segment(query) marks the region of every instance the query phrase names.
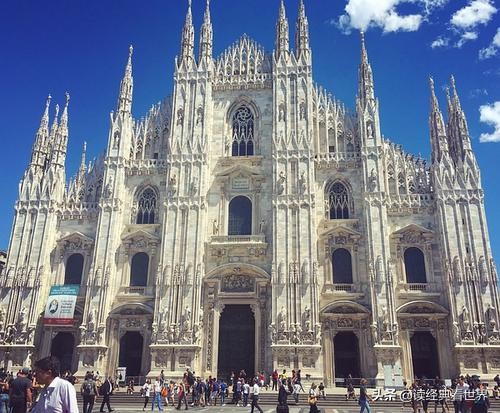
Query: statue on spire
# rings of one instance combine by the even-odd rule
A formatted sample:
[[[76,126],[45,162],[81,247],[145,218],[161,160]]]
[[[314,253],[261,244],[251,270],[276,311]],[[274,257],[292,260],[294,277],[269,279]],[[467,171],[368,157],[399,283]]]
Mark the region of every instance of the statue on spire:
[[[200,47],[200,54],[199,58],[200,62],[203,60],[209,60],[212,58],[213,48],[213,30],[211,21],[210,10],[210,0],[206,0],[206,8],[204,16],[204,20],[201,28]]]
[[[279,59],[280,57],[289,53],[289,28],[288,21],[286,17],[285,5],[283,0],[281,0],[279,13],[279,17],[276,26],[276,59]]]
[[[296,54],[298,59],[301,55],[307,56],[310,54],[309,35],[309,31],[308,20],[306,16],[304,3],[303,0],[300,0],[298,16],[296,24],[296,36],[295,40]]]

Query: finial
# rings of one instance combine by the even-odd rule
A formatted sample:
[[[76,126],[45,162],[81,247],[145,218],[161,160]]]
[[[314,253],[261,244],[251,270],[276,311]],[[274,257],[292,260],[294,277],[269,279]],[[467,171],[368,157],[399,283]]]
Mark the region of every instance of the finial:
[[[454,97],[457,97],[457,93],[456,88],[454,75],[452,74],[450,78],[452,92]]]
[[[192,0],[188,0],[188,6],[189,10],[191,10],[192,4]]]
[[[429,75],[429,84],[432,94],[436,93],[435,92],[434,85],[434,81],[431,75]]]
[[[87,143],[85,140],[83,143],[83,154],[86,154],[87,147]]]
[[[46,106],[47,108],[51,105],[50,104],[52,98],[50,92],[49,94],[46,101]]]
[[[129,48],[129,60],[132,56],[133,52],[133,45],[130,45]]]
[[[66,101],[65,107],[67,108],[69,104],[70,96],[69,92],[66,91],[65,93]]]
[[[56,122],[59,112],[59,104],[56,104],[55,109],[55,120]]]

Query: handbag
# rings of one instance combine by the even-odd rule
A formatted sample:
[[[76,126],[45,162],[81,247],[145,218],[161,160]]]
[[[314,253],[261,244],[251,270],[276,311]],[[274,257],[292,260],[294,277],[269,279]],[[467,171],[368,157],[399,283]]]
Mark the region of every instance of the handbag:
[[[160,393],[162,397],[166,397],[168,394],[167,388],[165,387],[164,386],[161,390],[161,393]]]
[[[308,402],[310,406],[316,405],[317,401],[317,400],[316,396],[314,396],[310,395],[308,399]]]

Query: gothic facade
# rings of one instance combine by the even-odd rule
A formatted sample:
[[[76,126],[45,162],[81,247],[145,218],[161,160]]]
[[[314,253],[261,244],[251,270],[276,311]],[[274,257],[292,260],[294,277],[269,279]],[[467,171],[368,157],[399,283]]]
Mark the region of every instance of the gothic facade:
[[[90,369],[113,374],[118,366],[127,366],[127,375],[154,375],[163,369],[167,377],[179,377],[188,365],[201,375],[227,374],[231,369],[264,370],[301,368],[304,375],[331,383],[346,375],[374,378],[381,383],[417,375],[451,377],[459,372],[491,375],[500,368],[499,301],[496,272],[489,241],[480,174],[453,77],[448,95],[448,119],[445,123],[430,79],[430,115],[431,163],[414,156],[383,138],[372,72],[362,33],[356,108],[351,111],[314,82],[307,16],[300,0],[293,51],[289,45],[289,28],[283,1],[277,19],[275,50],[270,54],[245,34],[217,58],[213,58],[213,29],[207,3],[197,54],[191,8],[189,4],[173,81],[173,95],[151,109],[144,118],[134,119],[131,112],[133,91],[132,47],[121,83],[116,111],[111,113],[108,145],[101,158],[87,164],[84,150],[78,174],[67,183],[65,174],[69,94],[61,116],[49,121],[49,98],[35,139],[31,159],[20,184],[6,266],[0,277],[0,356],[10,369],[25,365],[32,359],[52,353],[61,357],[65,366],[81,374]],[[44,326],[43,315],[51,285],[81,285],[72,326]]]

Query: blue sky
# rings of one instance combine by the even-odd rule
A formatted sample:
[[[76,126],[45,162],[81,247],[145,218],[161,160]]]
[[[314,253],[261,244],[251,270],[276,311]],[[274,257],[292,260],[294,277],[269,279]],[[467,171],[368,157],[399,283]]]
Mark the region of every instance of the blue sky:
[[[179,52],[180,35],[188,1],[180,0],[119,1],[75,0],[28,1],[4,0],[0,3],[0,134],[2,153],[0,168],[3,189],[0,201],[0,249],[7,249],[18,185],[29,160],[33,140],[48,93],[52,93],[53,103],[64,104],[64,91],[70,91],[70,133],[67,164],[68,177],[76,172],[84,139],[88,142],[88,157],[95,156],[105,149],[109,124],[109,112],[115,108],[118,90],[130,44],[134,44],[134,94],[133,111],[136,118],[144,115],[150,106],[171,93],[174,58]],[[443,88],[454,73],[480,167],[486,194],[486,206],[494,256],[500,257],[500,188],[497,183],[500,143],[480,143],[480,136],[484,140],[500,140],[500,10],[500,5],[492,0],[304,0],[309,20],[315,80],[348,106],[354,108],[359,58],[359,28],[365,29],[369,56],[374,72],[376,94],[379,99],[382,131],[387,138],[402,144],[407,151],[430,158],[430,148],[427,118],[429,109],[428,74],[434,75],[442,108],[446,112]],[[279,4],[278,0],[212,0],[211,10],[214,27],[214,50],[216,56],[245,32],[271,51],[274,45],[275,27]],[[192,0],[197,41],[206,0]],[[285,0],[293,40],[298,0]]]

